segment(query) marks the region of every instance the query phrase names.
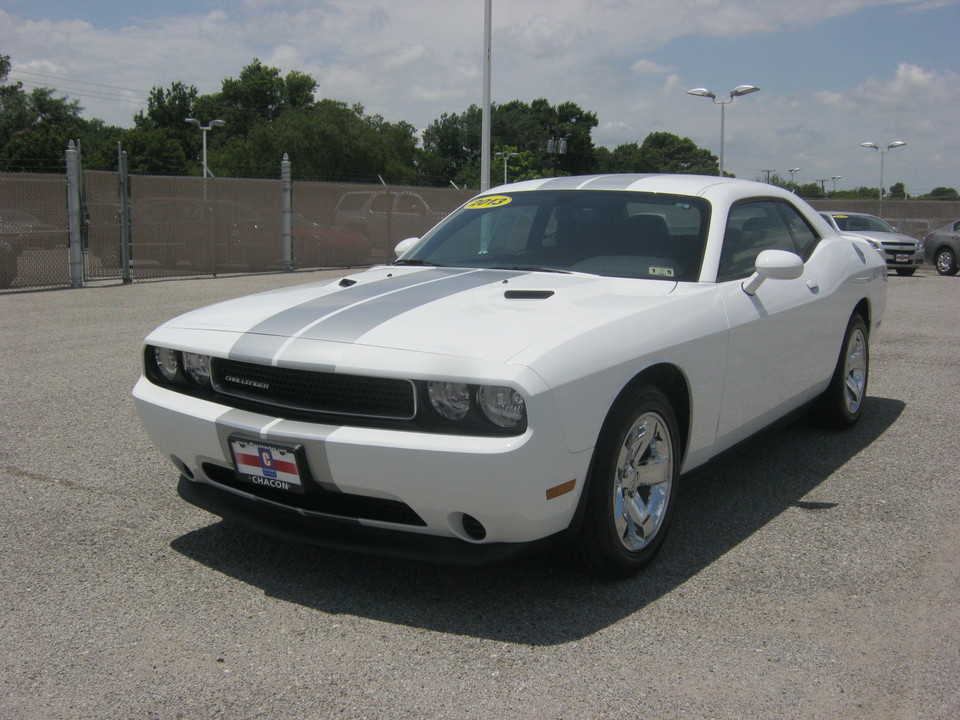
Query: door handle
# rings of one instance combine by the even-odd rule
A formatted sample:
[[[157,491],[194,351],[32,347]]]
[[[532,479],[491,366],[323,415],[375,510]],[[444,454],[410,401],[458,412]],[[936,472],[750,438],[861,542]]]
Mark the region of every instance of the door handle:
[[[820,286],[818,282],[814,280],[807,280],[806,284],[810,291],[815,294],[819,293]]]

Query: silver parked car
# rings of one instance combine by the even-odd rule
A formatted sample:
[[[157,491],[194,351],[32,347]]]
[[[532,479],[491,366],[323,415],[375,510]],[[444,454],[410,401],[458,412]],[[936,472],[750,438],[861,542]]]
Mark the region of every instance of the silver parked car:
[[[880,243],[888,268],[896,271],[898,275],[913,275],[917,268],[923,264],[923,244],[916,239],[900,232],[895,228],[876,216],[864,213],[848,212],[820,212],[821,216],[834,228],[847,235],[855,234],[875,243]]]
[[[933,264],[940,275],[956,275],[958,271],[958,251],[960,251],[960,219],[926,235],[924,240],[925,254],[926,259]]]

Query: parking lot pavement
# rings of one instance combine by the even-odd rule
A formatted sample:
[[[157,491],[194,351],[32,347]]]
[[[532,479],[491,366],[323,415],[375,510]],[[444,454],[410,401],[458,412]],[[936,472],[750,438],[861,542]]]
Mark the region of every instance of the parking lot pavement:
[[[175,471],[145,439],[131,401],[143,335],[168,317],[209,302],[292,283],[326,279],[343,273],[306,273],[116,285],[0,296],[0,603],[0,718],[154,718],[833,718],[953,720],[960,716],[960,477],[955,446],[960,424],[960,278],[939,277],[927,267],[910,279],[890,275],[886,321],[873,342],[869,405],[861,424],[846,434],[825,433],[800,421],[765,434],[738,453],[685,481],[674,527],[659,559],[644,573],[625,582],[600,583],[546,557],[477,569],[440,567],[291,545],[225,523],[177,499]]]

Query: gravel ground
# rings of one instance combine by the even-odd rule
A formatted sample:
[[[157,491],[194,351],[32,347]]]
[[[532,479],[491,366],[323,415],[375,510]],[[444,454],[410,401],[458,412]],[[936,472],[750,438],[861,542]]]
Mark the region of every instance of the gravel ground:
[[[232,526],[181,501],[175,494],[176,473],[150,445],[139,425],[129,392],[138,375],[139,343],[149,330],[182,310],[254,291],[332,277],[339,273],[308,273],[115,285],[0,296],[0,604],[0,718],[231,718],[639,718],[833,718],[953,720],[960,716],[960,488],[956,446],[960,421],[960,278],[942,278],[926,268],[910,279],[890,275],[887,320],[874,340],[869,405],[860,425],[845,434],[825,433],[801,421],[763,434],[736,454],[686,479],[674,527],[656,563],[628,582],[601,583],[548,556],[478,569],[440,567],[291,545]]]

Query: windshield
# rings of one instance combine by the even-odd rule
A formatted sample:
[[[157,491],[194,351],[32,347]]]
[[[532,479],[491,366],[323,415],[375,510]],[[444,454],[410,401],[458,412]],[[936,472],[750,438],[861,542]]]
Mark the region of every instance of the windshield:
[[[586,190],[552,190],[485,196],[472,200],[426,235],[417,248],[397,262],[407,264],[591,273],[605,276],[694,282],[698,279],[709,219],[709,204],[701,198],[665,194]]]
[[[856,215],[834,214],[832,216],[840,230],[849,232],[864,231],[893,233],[897,232],[894,228],[879,218],[871,215]]]

